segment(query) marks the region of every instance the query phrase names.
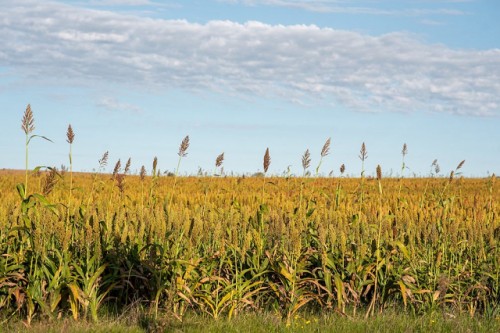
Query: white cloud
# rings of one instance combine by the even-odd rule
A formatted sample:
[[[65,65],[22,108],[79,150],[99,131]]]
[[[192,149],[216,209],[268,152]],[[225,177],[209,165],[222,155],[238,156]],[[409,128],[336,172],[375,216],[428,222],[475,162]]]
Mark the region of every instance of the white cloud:
[[[244,96],[251,95],[274,97],[311,104],[342,104],[354,110],[369,111],[386,110],[408,112],[424,111],[487,116],[500,116],[500,48],[482,51],[454,49],[442,45],[428,44],[411,35],[398,32],[375,37],[355,32],[301,25],[285,26],[250,22],[243,24],[227,21],[212,21],[205,24],[196,24],[181,20],[161,20],[72,7],[55,3],[19,2],[17,5],[4,6],[0,14],[0,34],[4,43],[0,52],[0,67],[7,67],[31,80],[58,82],[62,84],[127,84],[138,89],[170,89],[209,90]],[[122,105],[118,109],[128,109]]]
[[[414,8],[410,7],[402,9],[386,9],[364,6],[365,1],[312,0],[308,1],[300,0],[220,0],[218,1],[233,4],[240,4],[248,6],[268,6],[294,8],[309,11],[323,13],[352,14],[383,15],[413,16],[434,15],[465,15],[463,11],[451,8],[437,8],[433,9],[419,8]],[[353,5],[358,2],[360,5]],[[384,1],[375,1],[379,3]]]
[[[137,6],[150,5],[154,4],[151,1],[147,0],[92,0],[94,1],[89,1],[89,4],[91,5],[112,6],[110,5],[131,6]]]
[[[111,97],[103,97],[95,104],[99,107],[101,107],[109,111],[128,112],[138,113],[142,113],[143,111],[141,108],[135,105],[130,104],[126,103],[122,103],[116,100],[115,98]]]
[[[445,23],[440,21],[433,20],[427,19],[422,19],[420,22],[421,24],[431,26],[441,26],[445,25]]]
[[[164,2],[159,2],[148,0],[89,0],[85,1],[77,1],[76,3],[83,6],[139,6],[172,6],[169,4]]]

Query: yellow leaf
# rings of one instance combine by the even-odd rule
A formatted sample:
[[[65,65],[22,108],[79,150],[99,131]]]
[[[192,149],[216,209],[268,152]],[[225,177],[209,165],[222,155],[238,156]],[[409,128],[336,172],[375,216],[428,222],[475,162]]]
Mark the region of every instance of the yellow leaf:
[[[399,286],[400,286],[401,292],[403,299],[404,305],[406,308],[407,304],[407,296],[406,289],[407,289],[403,281],[398,281]]]
[[[433,297],[433,301],[435,301],[439,298],[440,292],[439,290],[438,290],[434,292]]]

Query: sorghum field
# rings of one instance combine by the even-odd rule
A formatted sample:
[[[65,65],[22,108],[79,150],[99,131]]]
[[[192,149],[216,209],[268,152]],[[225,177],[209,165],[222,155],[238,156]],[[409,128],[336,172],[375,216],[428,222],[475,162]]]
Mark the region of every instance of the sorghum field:
[[[169,176],[158,173],[156,159],[137,175],[130,174],[130,162],[116,163],[112,174],[102,172],[108,164],[108,154],[96,158],[96,172],[92,174],[72,173],[71,145],[76,136],[70,126],[67,135],[70,160],[67,170],[28,168],[24,171],[1,171],[0,176],[0,316],[4,324],[12,320],[22,320],[28,325],[38,319],[57,321],[60,317],[99,322],[102,315],[118,314],[133,307],[140,308],[148,318],[170,317],[179,320],[198,315],[208,318],[230,320],[253,314],[272,315],[289,325],[299,318],[328,313],[334,316],[350,318],[375,316],[396,311],[416,315],[439,311],[451,317],[464,314],[498,320],[500,313],[500,191],[494,177],[467,180],[459,175],[463,162],[446,177],[411,178],[384,178],[381,167],[377,168],[377,178],[315,177],[306,176],[311,161],[308,150],[302,157],[304,177],[273,177],[266,174],[272,159],[268,149],[264,155],[263,172],[259,177],[227,177],[220,174],[225,155],[214,156],[213,175],[182,177],[177,175],[189,147],[189,137],[183,140],[179,149],[177,171]],[[32,114],[27,109],[23,121],[28,162],[30,138],[35,140]],[[364,162],[367,152],[364,144],[360,152],[360,165]],[[330,142],[326,142],[320,157],[328,155]],[[403,172],[406,144],[402,153]]]

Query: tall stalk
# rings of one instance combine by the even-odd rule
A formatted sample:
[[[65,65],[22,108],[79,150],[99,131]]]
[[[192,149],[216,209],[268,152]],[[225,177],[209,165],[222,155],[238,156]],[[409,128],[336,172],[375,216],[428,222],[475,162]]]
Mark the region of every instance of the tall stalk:
[[[310,155],[309,149],[307,149],[302,156],[302,161],[303,173],[302,177],[305,178],[307,174],[307,169],[309,168],[311,160]]]
[[[71,123],[68,127],[66,135],[67,135],[67,141],[69,144],[69,152],[70,174],[70,181],[69,192],[67,208],[67,223],[71,222],[70,221],[70,210],[72,197],[73,181],[73,175],[72,150],[72,146],[74,139],[75,135],[72,128]]]
[[[149,190],[148,201],[149,208],[152,208],[155,202],[154,197],[155,199],[155,190],[157,186],[157,181],[159,176],[159,172],[157,170],[158,160],[159,159],[155,156],[153,160],[151,176],[152,176]]]
[[[179,149],[178,155],[179,157],[177,166],[175,171],[174,180],[174,187],[175,189],[176,181],[177,177],[179,173],[181,160],[182,158],[187,156],[187,150],[189,147],[189,136],[186,136],[182,141],[180,146]]]
[[[363,142],[360,150],[360,154],[359,157],[362,163],[361,170],[360,191],[359,207],[358,216],[358,223],[360,234],[360,243],[362,243],[362,235],[361,231],[362,223],[362,212],[364,196],[364,182],[365,174],[364,163],[368,156],[365,143]]]
[[[180,166],[182,158],[187,156],[187,150],[189,147],[189,136],[186,136],[182,141],[180,146],[179,148],[178,155],[179,157],[177,166],[174,175],[174,181],[171,194],[170,199],[168,203],[168,209],[170,208],[171,202],[173,198],[174,193],[180,168]]]
[[[402,183],[404,176],[404,170],[406,169],[405,158],[408,152],[407,145],[405,142],[404,144],[401,152],[402,156],[402,162],[401,169],[400,182],[398,192],[398,202],[399,204],[402,187]]]
[[[34,119],[30,104],[28,104],[25,111],[22,121],[22,128],[26,136],[25,141],[25,179],[23,195],[23,199],[26,199],[28,190],[28,178],[29,156],[29,144],[32,138],[31,134],[35,128],[34,123]]]
[[[263,165],[264,173],[262,189],[261,202],[262,205],[264,201],[264,191],[266,180],[266,175],[271,162],[271,156],[270,158],[269,148],[266,148],[266,149],[263,160]]]
[[[299,212],[301,211],[302,205],[303,193],[304,183],[304,179],[307,175],[307,169],[309,168],[311,160],[310,155],[309,149],[307,149],[303,155],[302,160],[303,174],[300,186],[299,205]]]
[[[320,156],[320,160],[316,169],[315,177],[318,177],[320,168],[324,157],[328,155],[329,153],[331,141],[331,138],[328,138],[322,148]]]
[[[381,249],[380,249],[382,226],[382,222],[383,218],[382,213],[382,195],[383,193],[381,181],[382,177],[382,173],[381,166],[377,164],[376,172],[377,176],[378,190],[379,195],[378,220],[378,228],[376,242],[376,258],[374,282],[374,291],[372,300],[366,314],[366,318],[370,316],[370,313],[374,314],[375,305],[377,300],[378,284],[378,266],[381,261],[380,257],[380,253]]]
[[[335,196],[335,209],[338,209],[339,207],[340,196],[341,188],[341,178],[343,177],[345,170],[345,164],[342,164],[340,167],[340,176],[337,185]]]
[[[28,104],[24,113],[22,121],[22,125],[21,127],[25,134],[25,180],[23,184],[18,185],[18,190],[24,201],[28,196],[28,181],[29,159],[29,145],[32,139],[36,137],[39,137],[48,141],[53,142],[45,136],[35,135],[32,134],[35,128],[34,123],[34,119],[30,104]],[[40,169],[40,166],[35,169]]]

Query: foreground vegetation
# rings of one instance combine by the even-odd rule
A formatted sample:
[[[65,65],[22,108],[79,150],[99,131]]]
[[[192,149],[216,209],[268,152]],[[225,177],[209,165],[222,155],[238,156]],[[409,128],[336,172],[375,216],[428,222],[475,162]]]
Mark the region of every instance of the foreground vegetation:
[[[188,325],[229,329],[230,323],[253,324],[251,331],[258,330],[255,318],[262,319],[267,331],[307,324],[319,329],[339,325],[375,325],[372,316],[380,316],[380,322],[405,315],[408,320],[399,324],[413,323],[425,331],[437,315],[443,326],[455,331],[457,322],[477,331],[497,327],[500,316],[500,253],[499,190],[494,175],[486,179],[466,179],[458,177],[463,161],[446,178],[384,179],[379,165],[376,178],[366,179],[363,169],[360,179],[307,177],[311,159],[307,150],[302,157],[305,177],[270,177],[266,175],[271,160],[269,150],[264,153],[264,177],[217,177],[224,159],[223,153],[216,158],[214,176],[194,177],[176,177],[189,145],[189,136],[183,140],[179,149],[177,169],[170,177],[159,176],[156,157],[149,173],[143,166],[139,175],[130,175],[130,159],[123,168],[118,160],[112,174],[101,173],[107,164],[107,152],[99,161],[99,170],[93,174],[73,174],[71,147],[75,136],[70,125],[67,132],[70,154],[70,169],[57,172],[56,168],[28,170],[29,142],[35,138],[32,114],[28,108],[22,123],[26,138],[26,173],[2,172],[0,180],[0,315],[3,324],[14,325],[20,317],[27,326],[40,320],[59,325],[69,316],[78,321],[106,322],[106,315],[113,312],[118,318],[132,308],[140,310],[144,319],[133,323],[140,329],[167,329],[175,321],[188,330]],[[362,167],[367,153],[364,143],[360,152]],[[330,142],[326,142],[320,157],[328,155]],[[402,174],[407,145],[403,147]],[[459,319],[481,317],[479,322]]]
[[[172,317],[164,316],[156,319],[144,316],[143,312],[136,309],[121,316],[112,318],[108,317],[101,318],[99,324],[83,320],[77,321],[68,318],[56,321],[34,321],[29,328],[19,321],[11,321],[3,328],[10,332],[49,333],[53,332],[78,333],[82,332],[123,333],[156,332],[224,332],[231,333],[248,332],[257,333],[280,332],[357,332],[361,333],[378,332],[395,332],[408,333],[419,332],[452,333],[473,332],[477,333],[486,332],[500,332],[500,320],[488,320],[476,317],[472,318],[466,315],[456,317],[440,313],[432,313],[416,316],[401,313],[397,314],[390,311],[372,318],[365,319],[362,315],[355,318],[348,318],[332,314],[319,315],[309,314],[302,316],[295,316],[290,326],[271,313],[258,314],[243,314],[232,319],[224,318],[217,320],[201,315],[187,315],[182,322]]]

